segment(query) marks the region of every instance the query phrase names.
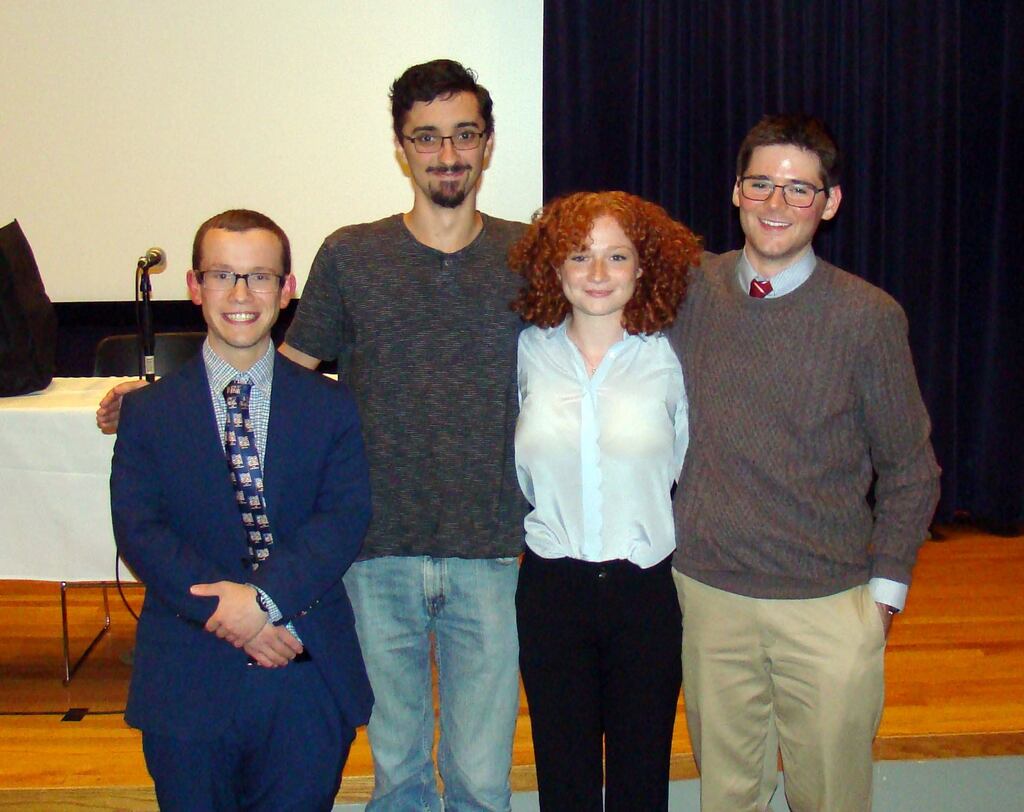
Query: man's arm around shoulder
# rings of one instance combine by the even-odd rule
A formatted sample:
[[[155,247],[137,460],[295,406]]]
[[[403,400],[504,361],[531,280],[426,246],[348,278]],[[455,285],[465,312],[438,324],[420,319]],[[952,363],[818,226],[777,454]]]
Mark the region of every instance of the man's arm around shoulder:
[[[278,351],[283,355],[299,365],[311,370],[315,370],[322,360],[317,358],[293,347],[286,342],[278,346]]]
[[[105,434],[115,434],[118,429],[122,400],[125,395],[147,385],[147,380],[136,380],[123,382],[113,387],[104,395],[99,404],[96,413],[96,419],[97,427]],[[321,360],[314,357],[284,343],[278,348],[281,353],[296,363],[309,369],[316,369]]]

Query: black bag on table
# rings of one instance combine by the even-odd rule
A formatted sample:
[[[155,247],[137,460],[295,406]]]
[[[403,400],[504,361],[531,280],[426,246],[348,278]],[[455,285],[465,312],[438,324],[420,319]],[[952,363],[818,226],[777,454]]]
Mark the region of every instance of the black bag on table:
[[[47,295],[32,252],[19,224],[16,220],[0,229],[0,396],[15,396],[47,388],[54,376],[57,333],[57,321],[53,306]]]

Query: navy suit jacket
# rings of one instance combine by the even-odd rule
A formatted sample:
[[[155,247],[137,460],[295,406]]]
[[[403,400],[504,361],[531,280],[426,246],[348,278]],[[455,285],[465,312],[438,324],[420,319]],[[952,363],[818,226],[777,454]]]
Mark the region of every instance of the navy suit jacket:
[[[298,366],[280,354],[276,355],[266,448],[265,493],[274,541],[270,557],[255,573],[248,567],[246,539],[227,468],[210,396],[202,352],[179,371],[124,398],[112,463],[111,501],[114,532],[120,554],[147,587],[139,628],[125,720],[142,730],[186,738],[216,738],[244,699],[240,686],[248,667],[246,654],[202,628],[215,609],[218,599],[190,596],[190,585],[224,580],[253,583],[267,592],[295,628],[312,658],[312,664],[290,664],[285,668],[320,668],[345,723],[354,728],[368,721],[372,698],[342,577],[359,550],[371,515],[368,472],[355,402],[345,386]]]

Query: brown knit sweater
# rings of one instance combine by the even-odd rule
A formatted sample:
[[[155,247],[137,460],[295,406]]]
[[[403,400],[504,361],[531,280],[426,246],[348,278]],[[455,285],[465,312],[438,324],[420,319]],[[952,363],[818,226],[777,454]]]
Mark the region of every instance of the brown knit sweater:
[[[690,444],[674,505],[677,540],[674,567],[703,583],[743,595],[766,598],[809,598],[832,594],[879,576],[909,584],[911,571],[938,498],[938,468],[929,442],[930,424],[920,393],[907,340],[907,321],[901,308],[887,293],[821,260],[810,278],[795,291],[775,299],[752,299],[735,282],[739,251],[707,259],[694,277],[670,338],[681,360],[690,404]],[[874,511],[866,498],[876,475]]]

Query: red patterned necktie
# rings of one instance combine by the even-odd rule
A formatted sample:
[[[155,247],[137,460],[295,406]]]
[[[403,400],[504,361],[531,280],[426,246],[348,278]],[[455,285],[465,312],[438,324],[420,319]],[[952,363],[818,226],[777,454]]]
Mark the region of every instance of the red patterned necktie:
[[[765,298],[768,294],[772,292],[772,287],[771,282],[767,280],[763,282],[756,279],[752,279],[750,284],[749,295],[755,298]]]

